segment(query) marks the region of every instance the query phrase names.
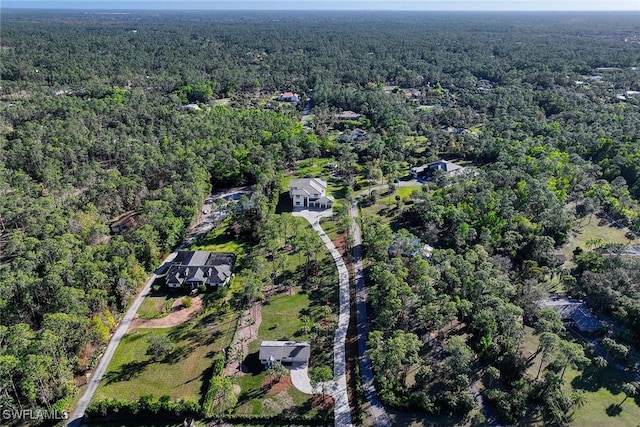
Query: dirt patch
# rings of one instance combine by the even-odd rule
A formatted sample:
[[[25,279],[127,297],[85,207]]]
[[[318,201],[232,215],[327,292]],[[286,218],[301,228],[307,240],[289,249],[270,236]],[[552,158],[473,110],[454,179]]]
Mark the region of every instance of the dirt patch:
[[[240,321],[239,326],[232,345],[232,352],[224,371],[225,376],[229,376],[233,375],[240,376],[245,375],[240,368],[240,364],[236,355],[241,354],[243,359],[249,354],[249,343],[257,339],[258,331],[262,321],[262,317],[261,313],[262,303],[256,303],[243,313]]]
[[[313,406],[321,410],[328,410],[334,407],[334,400],[331,396],[327,394],[328,395],[316,395],[312,398],[312,402]]]
[[[78,366],[87,366],[93,354],[97,350],[97,345],[90,343],[85,343],[80,352],[78,356],[78,363],[77,361]]]
[[[271,379],[270,377],[265,378],[265,380],[263,384],[263,388],[268,388],[267,395],[276,395],[281,392],[287,390],[293,386],[291,376],[287,375],[288,376],[283,377],[280,381],[274,384],[269,388],[269,383],[270,383]]]
[[[339,235],[332,241],[339,252],[343,257],[344,258],[349,258],[345,255],[349,255],[345,252],[346,247],[345,244],[346,237],[346,233],[343,233]]]
[[[147,320],[136,318],[132,321],[129,327],[129,331],[136,328],[163,328],[176,326],[186,322],[202,309],[202,299],[198,296],[192,298],[192,305],[189,307],[185,307],[183,303],[184,297],[180,298],[173,303],[171,313],[162,318],[156,319],[147,319]]]

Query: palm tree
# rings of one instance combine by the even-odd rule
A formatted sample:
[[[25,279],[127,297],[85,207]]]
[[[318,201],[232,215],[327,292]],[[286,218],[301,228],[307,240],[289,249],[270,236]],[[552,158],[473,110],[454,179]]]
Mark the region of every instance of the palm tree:
[[[571,400],[573,404],[576,408],[580,408],[584,406],[586,404],[587,400],[586,393],[583,391],[573,391],[571,395]]]
[[[290,372],[279,362],[273,362],[266,372],[267,376],[273,378],[270,383],[270,387],[277,383]]]
[[[541,333],[539,347],[538,351],[542,351],[542,356],[538,371],[537,373],[536,380],[538,379],[541,372],[543,363],[548,362],[551,357],[552,353],[558,345],[559,338],[555,333],[546,332],[542,334]]]
[[[605,242],[602,238],[596,237],[595,238],[591,238],[587,240],[585,244],[588,250],[593,249],[594,249],[599,247],[603,245]]]
[[[618,407],[621,407],[628,398],[631,397],[635,396],[638,392],[640,388],[640,383],[636,382],[627,382],[629,383],[624,383],[621,388],[622,391],[625,395],[624,399],[618,405]]]

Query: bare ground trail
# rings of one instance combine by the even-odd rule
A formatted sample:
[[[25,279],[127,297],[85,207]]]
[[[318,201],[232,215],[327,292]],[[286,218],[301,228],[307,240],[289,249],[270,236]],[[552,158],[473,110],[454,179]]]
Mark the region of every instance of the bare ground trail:
[[[172,312],[163,318],[153,319],[141,319],[136,317],[130,324],[128,331],[138,328],[164,328],[176,326],[184,323],[189,320],[202,309],[202,300],[199,296],[192,298],[192,305],[189,307],[184,307],[183,304],[184,297],[175,301],[172,307]]]

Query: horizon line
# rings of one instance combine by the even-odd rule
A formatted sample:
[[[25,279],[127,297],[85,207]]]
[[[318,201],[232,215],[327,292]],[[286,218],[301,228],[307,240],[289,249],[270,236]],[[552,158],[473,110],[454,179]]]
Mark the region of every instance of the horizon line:
[[[0,6],[0,10],[63,10],[86,11],[186,11],[206,11],[245,12],[249,11],[262,12],[276,12],[274,11],[291,12],[517,12],[622,12],[633,12],[640,13],[640,9],[472,9],[400,9],[386,8],[360,9],[310,8],[301,9],[289,8],[271,8],[267,9],[251,8],[157,8],[148,7],[128,8],[97,8],[75,7],[40,7],[36,6],[32,7],[16,6]]]

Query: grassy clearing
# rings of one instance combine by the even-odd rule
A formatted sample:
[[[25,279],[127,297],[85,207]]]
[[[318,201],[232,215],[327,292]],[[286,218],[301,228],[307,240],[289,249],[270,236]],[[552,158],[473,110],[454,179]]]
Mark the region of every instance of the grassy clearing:
[[[333,169],[327,166],[332,163],[335,163],[335,159],[331,158],[311,158],[300,161],[297,165],[296,169],[292,175],[285,176],[282,181],[282,188],[288,188],[289,182],[293,179],[307,177],[317,177],[325,179],[329,176]]]
[[[221,356],[222,349],[228,346],[234,333],[238,314],[230,309],[228,302],[231,292],[227,289],[226,292],[208,294],[204,297],[205,307],[202,312],[184,324],[171,328],[145,329],[136,329],[128,333],[121,342],[94,397],[95,401],[110,398],[115,398],[123,400],[135,400],[144,395],[152,395],[157,398],[167,395],[173,400],[200,400],[204,379],[215,358]],[[164,335],[171,341],[172,348],[166,357],[156,360],[146,354],[148,347],[148,340],[153,335]]]
[[[631,241],[625,237],[625,230],[612,226],[607,222],[603,221],[594,214],[589,217],[585,218],[581,221],[582,225],[578,227],[578,231],[571,236],[567,244],[563,246],[561,251],[568,259],[572,259],[574,250],[579,247],[587,250],[587,242],[592,239],[601,239],[606,243],[620,243],[627,244],[639,241]]]
[[[232,235],[230,230],[231,218],[227,218],[219,227],[201,236],[190,246],[189,250],[199,250],[219,252],[229,252],[234,253],[238,256],[238,260],[243,258],[247,251],[247,244],[241,241],[237,241]]]
[[[245,375],[234,377],[234,382],[242,388],[236,413],[243,414],[260,414],[267,415],[288,412],[316,416],[319,410],[313,406],[310,397],[291,387],[274,394],[267,394],[267,390],[262,387],[265,380],[265,373],[258,359],[259,348],[262,341],[275,340],[311,341],[312,350],[311,365],[332,365],[332,346],[334,329],[330,328],[326,334],[315,339],[310,335],[303,333],[303,319],[306,315],[311,321],[328,325],[335,324],[338,298],[338,280],[335,264],[317,234],[313,233],[317,247],[314,260],[314,272],[309,280],[304,280],[305,256],[292,250],[279,251],[286,256],[282,277],[288,277],[292,292],[279,293],[272,296],[262,306],[262,321],[256,338],[249,345],[249,353],[243,363],[249,372]],[[301,228],[310,226],[303,218],[293,217],[295,226]]]
[[[307,340],[299,332],[302,327],[301,317],[313,311],[312,302],[308,294],[298,292],[294,295],[280,294],[271,298],[268,304],[264,305],[262,309],[262,323],[258,332],[258,338],[249,344],[249,355],[244,362],[250,373],[234,378],[234,382],[240,386],[241,392],[236,413],[241,414],[251,414],[274,415],[285,411],[301,414],[318,415],[318,410],[311,405],[311,397],[300,392],[292,387],[272,395],[266,395],[267,390],[262,387],[267,377],[258,360],[259,344],[265,340]]]
[[[321,226],[327,235],[331,240],[335,240],[341,233],[339,233],[339,227],[337,223],[333,217],[331,218],[324,218],[320,221]]]
[[[305,312],[309,309],[310,302],[307,294],[298,293],[292,296],[284,294],[275,295],[262,309],[262,323],[258,332],[258,340],[253,341],[250,345],[250,352],[258,351],[260,346],[260,342],[266,340],[298,340],[302,337],[297,334],[303,325],[301,318]]]
[[[622,402],[625,396],[620,388],[622,384],[631,380],[630,376],[614,367],[609,367],[599,370],[586,369],[583,373],[570,368],[566,370],[565,378],[568,389],[585,391],[586,404],[575,412],[572,425],[588,427],[606,426],[613,427],[620,427],[638,425],[640,418],[640,398],[629,398],[622,404],[618,415],[609,415],[607,408],[614,407]]]
[[[611,416],[607,415],[607,408],[611,405],[617,405],[625,398],[620,389],[622,384],[632,380],[629,374],[611,366],[603,369],[586,368],[582,373],[571,367],[567,368],[564,378],[565,383],[564,387],[568,392],[581,391],[585,392],[586,404],[582,407],[577,409],[573,415],[572,425],[592,427],[605,426],[619,427],[634,425],[640,420],[640,398],[626,400],[619,415]],[[525,356],[533,355],[538,347],[539,338],[531,327],[525,327],[525,333],[523,342],[525,349]],[[542,355],[538,354],[531,362],[526,372],[531,378],[535,378],[539,367]]]
[[[383,203],[396,203],[396,196],[400,196],[402,200],[406,200],[410,199],[411,194],[416,190],[422,189],[420,184],[415,186],[398,187],[392,194],[380,200]]]
[[[162,286],[154,285],[151,290],[150,294],[144,298],[139,310],[137,314],[140,319],[155,319],[164,317],[170,313],[173,304],[182,294],[174,293],[168,294],[163,291]]]

